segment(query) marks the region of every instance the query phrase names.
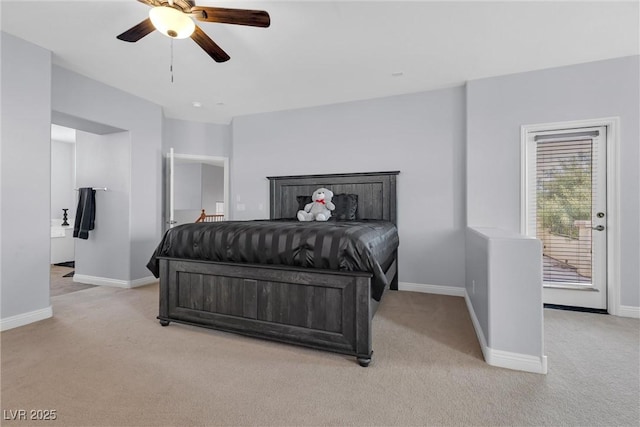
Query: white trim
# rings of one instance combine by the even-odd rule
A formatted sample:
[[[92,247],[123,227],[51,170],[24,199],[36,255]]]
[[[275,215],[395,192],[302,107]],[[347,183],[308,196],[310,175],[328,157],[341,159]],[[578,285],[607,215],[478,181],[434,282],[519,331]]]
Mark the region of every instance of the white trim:
[[[608,214],[607,227],[608,231],[607,236],[607,305],[608,313],[612,315],[619,315],[621,307],[620,300],[620,285],[621,281],[620,276],[620,240],[621,235],[620,222],[620,156],[619,143],[620,119],[616,117],[610,119],[604,124],[607,128],[607,210]]]
[[[465,294],[465,289],[461,287],[436,285],[420,284],[404,282],[398,282],[398,290],[403,291],[410,291],[423,293],[434,294],[463,297]]]
[[[4,331],[36,322],[42,320],[47,319],[53,317],[53,311],[51,305],[43,309],[37,310],[30,312],[17,315],[4,319],[0,319],[0,331]]]
[[[521,182],[520,195],[520,233],[524,235],[528,235],[528,230],[527,217],[526,213],[528,208],[529,202],[528,180],[529,174],[528,150],[529,146],[528,141],[529,133],[533,131],[529,126],[523,125],[521,128],[521,146],[520,150],[521,156],[521,165],[520,169],[521,173],[520,182]]]
[[[229,199],[230,195],[229,189],[230,181],[229,157],[225,157],[224,160],[223,172],[224,174],[224,193],[223,197],[224,207],[224,215],[227,220],[231,220],[231,212]]]
[[[622,317],[624,317],[640,319],[640,307],[628,306],[624,306],[620,305],[618,311],[617,316]]]
[[[173,228],[175,221],[175,211],[174,206],[175,196],[174,192],[175,160],[174,149],[175,148],[171,147],[169,153],[169,192],[168,196],[169,204],[169,221],[168,228]]]
[[[73,281],[75,282],[100,286],[105,286],[129,289],[153,283],[158,280],[152,276],[148,276],[143,278],[132,280],[122,280],[92,276],[76,274],[73,277]]]
[[[147,276],[145,277],[133,280],[129,282],[130,286],[128,287],[133,288],[134,288],[143,286],[157,282],[160,279],[158,279],[153,276]]]
[[[526,221],[527,193],[527,139],[530,133],[548,130],[555,130],[585,127],[596,127],[603,126],[607,128],[607,211],[608,215],[607,222],[607,312],[612,315],[618,315],[622,308],[620,304],[620,210],[620,152],[619,147],[620,117],[605,117],[605,118],[526,125],[521,125],[521,210],[520,215],[521,233],[526,235],[527,227]]]
[[[516,353],[493,349],[487,345],[486,339],[476,315],[466,289],[464,289],[464,296],[471,319],[486,363],[492,366],[521,371],[543,374],[547,374],[547,356],[541,356],[541,357],[525,354]]]
[[[487,348],[488,350],[485,360],[489,365],[493,366],[534,373],[543,374],[547,374],[547,356],[543,356],[539,357],[530,355],[515,353]]]

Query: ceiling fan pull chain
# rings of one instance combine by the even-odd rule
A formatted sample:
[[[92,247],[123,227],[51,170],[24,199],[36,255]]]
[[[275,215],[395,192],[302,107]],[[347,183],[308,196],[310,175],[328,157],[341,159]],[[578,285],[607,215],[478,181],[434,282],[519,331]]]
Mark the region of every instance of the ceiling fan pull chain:
[[[170,67],[171,79],[171,83],[175,82],[174,81],[173,68],[173,38],[171,38],[171,62]]]

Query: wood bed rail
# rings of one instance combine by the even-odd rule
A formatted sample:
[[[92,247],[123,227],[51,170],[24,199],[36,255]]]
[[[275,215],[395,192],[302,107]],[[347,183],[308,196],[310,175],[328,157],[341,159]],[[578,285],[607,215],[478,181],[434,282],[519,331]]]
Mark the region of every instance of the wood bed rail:
[[[224,221],[224,215],[222,214],[206,214],[205,209],[202,209],[200,216],[196,219],[195,223],[204,222],[219,222]]]

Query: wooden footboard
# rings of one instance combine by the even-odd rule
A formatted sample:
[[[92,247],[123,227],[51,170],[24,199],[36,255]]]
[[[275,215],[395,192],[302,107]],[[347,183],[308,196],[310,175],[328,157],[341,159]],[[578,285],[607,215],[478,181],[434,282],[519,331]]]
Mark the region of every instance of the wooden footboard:
[[[164,327],[173,321],[237,333],[356,356],[361,366],[370,364],[372,352],[371,323],[377,303],[371,299],[371,273],[361,273],[285,268],[272,266],[244,265],[166,258],[160,258],[160,309],[158,318]]]

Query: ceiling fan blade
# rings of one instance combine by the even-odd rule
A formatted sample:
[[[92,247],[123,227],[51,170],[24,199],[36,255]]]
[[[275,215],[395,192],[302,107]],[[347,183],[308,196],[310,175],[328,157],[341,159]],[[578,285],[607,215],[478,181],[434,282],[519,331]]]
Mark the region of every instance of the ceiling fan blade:
[[[129,42],[136,42],[156,29],[149,18],[147,19],[138,24],[130,29],[117,36],[118,39]]]
[[[230,59],[229,55],[212,40],[205,32],[200,29],[197,25],[194,32],[191,37],[209,56],[217,62],[224,62]]]
[[[266,11],[239,9],[233,9],[214,7],[208,7],[194,6],[191,10],[197,20],[208,22],[213,22],[231,24],[252,26],[261,27],[270,27],[270,16]]]
[[[152,7],[158,6],[161,4],[155,0],[137,0],[140,2]]]
[[[195,3],[193,0],[136,0],[139,2],[147,5],[151,7],[167,6],[171,7],[175,7],[183,12],[188,13]]]

